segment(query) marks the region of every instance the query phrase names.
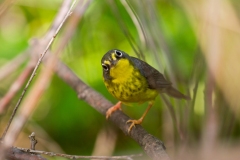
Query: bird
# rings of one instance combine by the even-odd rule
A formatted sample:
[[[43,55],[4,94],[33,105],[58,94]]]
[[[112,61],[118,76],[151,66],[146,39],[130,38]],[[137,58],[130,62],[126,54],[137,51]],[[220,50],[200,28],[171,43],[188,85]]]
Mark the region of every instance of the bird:
[[[103,55],[101,62],[103,73],[103,80],[106,87],[109,92],[119,101],[113,106],[109,108],[106,112],[106,118],[108,119],[111,115],[111,114],[117,110],[121,110],[121,105],[123,104],[128,105],[132,103],[140,103],[148,102],[148,107],[140,118],[136,120],[131,119],[126,122],[131,124],[128,129],[129,134],[134,126],[142,123],[143,120],[154,103],[155,98],[160,94],[166,94],[172,97],[180,99],[190,100],[190,97],[183,94],[173,87],[171,82],[167,81],[163,75],[157,70],[144,61],[134,57],[130,56],[126,53],[118,49],[112,49]]]

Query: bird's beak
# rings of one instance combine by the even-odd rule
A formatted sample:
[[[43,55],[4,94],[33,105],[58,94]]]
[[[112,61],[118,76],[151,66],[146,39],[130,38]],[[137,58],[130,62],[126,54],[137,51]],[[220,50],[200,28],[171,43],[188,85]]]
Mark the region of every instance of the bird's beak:
[[[117,63],[117,60],[112,60],[110,66],[110,67],[114,67]]]
[[[110,66],[110,68],[115,66],[116,65],[118,60],[117,59],[114,53],[112,54],[110,54],[112,55],[108,57],[108,59],[103,62],[105,64]]]
[[[116,60],[108,59],[110,60],[105,60],[103,63],[110,66],[110,68],[114,67],[116,65],[117,61]]]
[[[110,64],[111,67],[115,66],[118,60],[117,59],[114,52],[113,54],[112,52],[111,57],[110,59],[109,57],[110,61],[111,65]]]

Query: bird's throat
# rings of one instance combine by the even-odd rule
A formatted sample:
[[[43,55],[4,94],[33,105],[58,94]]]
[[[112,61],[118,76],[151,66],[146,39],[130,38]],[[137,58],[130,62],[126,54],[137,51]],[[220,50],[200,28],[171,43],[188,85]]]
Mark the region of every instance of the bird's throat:
[[[110,69],[110,76],[111,76],[113,80],[111,81],[114,83],[120,83],[124,82],[128,79],[131,78],[132,75],[134,71],[134,67],[130,62],[128,59],[120,59],[115,66]]]

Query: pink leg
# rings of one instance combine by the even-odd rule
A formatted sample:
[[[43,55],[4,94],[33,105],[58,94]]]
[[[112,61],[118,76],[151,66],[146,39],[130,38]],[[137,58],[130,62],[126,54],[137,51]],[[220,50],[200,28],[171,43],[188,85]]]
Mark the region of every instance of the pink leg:
[[[111,115],[111,114],[117,110],[121,110],[121,103],[122,103],[120,100],[119,102],[107,110],[106,115],[106,119],[108,119]]]

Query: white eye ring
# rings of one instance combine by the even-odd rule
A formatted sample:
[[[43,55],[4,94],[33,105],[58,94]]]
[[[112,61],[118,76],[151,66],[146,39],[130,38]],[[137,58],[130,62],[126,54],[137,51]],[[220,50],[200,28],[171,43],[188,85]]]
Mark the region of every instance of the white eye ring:
[[[121,52],[117,50],[115,50],[115,55],[120,58],[121,57],[123,56],[122,52]]]
[[[102,63],[102,67],[104,71],[108,71],[109,69],[109,65],[103,64]]]

